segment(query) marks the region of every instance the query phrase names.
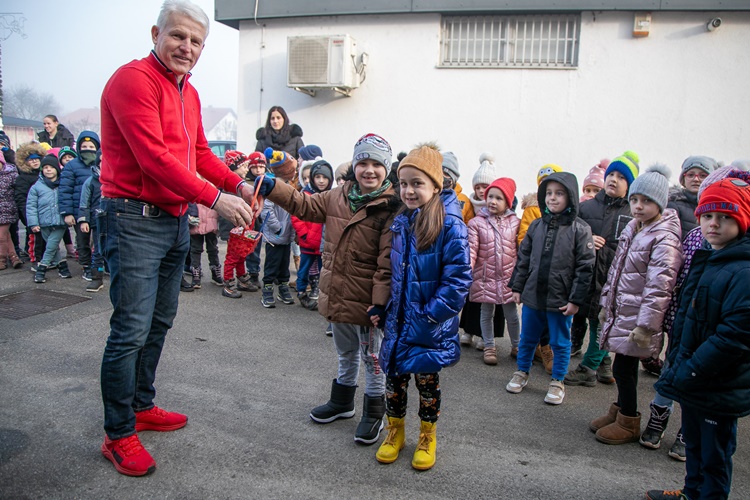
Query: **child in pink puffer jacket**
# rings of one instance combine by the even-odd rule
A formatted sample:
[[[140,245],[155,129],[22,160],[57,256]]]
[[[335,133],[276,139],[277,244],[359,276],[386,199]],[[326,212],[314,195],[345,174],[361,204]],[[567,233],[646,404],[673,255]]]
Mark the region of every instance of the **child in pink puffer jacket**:
[[[493,318],[496,304],[502,306],[511,340],[511,357],[517,356],[520,330],[517,306],[512,299],[512,291],[509,285],[517,259],[517,238],[520,220],[510,208],[514,198],[516,186],[511,178],[498,178],[489,185],[484,194],[486,204],[469,223],[468,227],[473,283],[470,289],[470,300],[481,304],[481,312],[480,321],[484,347],[483,359],[486,364],[493,365],[497,364]]]

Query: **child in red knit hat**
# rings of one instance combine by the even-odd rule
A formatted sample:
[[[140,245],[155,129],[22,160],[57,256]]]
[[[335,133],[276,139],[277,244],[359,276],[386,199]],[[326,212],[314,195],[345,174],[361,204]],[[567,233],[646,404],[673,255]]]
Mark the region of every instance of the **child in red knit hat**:
[[[493,318],[496,304],[502,307],[511,340],[511,357],[517,357],[520,329],[517,307],[512,298],[510,282],[517,259],[517,247],[516,243],[520,220],[511,208],[515,194],[516,184],[511,178],[498,178],[489,185],[484,194],[486,204],[468,224],[468,230],[473,280],[470,290],[470,301],[481,303],[480,322],[484,346],[483,360],[486,364],[493,365],[497,364]]]
[[[669,498],[681,495],[685,498],[729,498],[732,477],[732,458],[737,446],[737,418],[750,415],[750,357],[746,354],[750,338],[750,324],[747,313],[750,308],[750,296],[747,292],[747,284],[750,280],[750,239],[746,236],[750,221],[750,185],[741,179],[728,178],[711,185],[702,192],[695,214],[698,218],[703,236],[712,249],[699,249],[694,254],[689,273],[683,285],[668,360],[655,387],[659,394],[679,402],[682,409],[682,428],[686,445],[686,473],[682,491],[649,490],[646,497],[652,499]]]

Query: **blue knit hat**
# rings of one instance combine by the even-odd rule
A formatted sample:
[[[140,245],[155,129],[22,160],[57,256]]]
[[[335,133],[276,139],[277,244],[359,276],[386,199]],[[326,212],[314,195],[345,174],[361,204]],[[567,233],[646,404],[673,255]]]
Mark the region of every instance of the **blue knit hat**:
[[[616,171],[624,176],[629,187],[638,176],[639,172],[639,157],[634,151],[629,150],[611,161],[605,172],[605,179],[611,172]]]
[[[323,156],[321,148],[316,145],[307,145],[299,148],[298,153],[299,157],[306,161],[313,160]]]

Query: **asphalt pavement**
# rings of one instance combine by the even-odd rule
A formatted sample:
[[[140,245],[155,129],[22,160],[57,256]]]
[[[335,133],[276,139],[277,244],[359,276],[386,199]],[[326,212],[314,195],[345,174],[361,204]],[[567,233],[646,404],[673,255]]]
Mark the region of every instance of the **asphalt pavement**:
[[[397,462],[386,466],[375,461],[376,446],[358,446],[352,438],[359,419],[363,392],[357,391],[357,416],[322,426],[309,420],[309,409],[326,401],[337,366],[332,339],[324,335],[324,318],[295,304],[266,309],[260,305],[260,293],[245,293],[242,299],[223,298],[218,287],[205,278],[202,290],[181,294],[179,312],[166,342],[158,372],[156,405],[188,414],[188,426],[172,433],[141,432],[141,440],[157,461],[157,472],[139,479],[120,475],[99,451],[104,435],[99,373],[111,309],[107,285],[99,293],[86,293],[80,266],[72,262],[73,279],[62,280],[52,271],[46,284],[34,284],[28,268],[0,271],[0,304],[12,294],[37,290],[54,291],[85,300],[66,307],[21,319],[0,318],[0,498],[309,498],[313,499],[378,498],[638,499],[650,488],[681,488],[685,465],[666,456],[679,426],[679,410],[671,419],[661,450],[648,450],[635,443],[611,447],[597,442],[587,426],[590,420],[604,413],[616,396],[615,386],[569,387],[563,405],[548,406],[543,401],[549,379],[541,366],[535,363],[527,389],[515,396],[504,389],[514,370],[508,338],[498,339],[499,366],[484,366],[480,351],[465,347],[459,364],[441,372],[442,409],[437,432],[437,463],[431,471],[417,472],[409,466],[418,436],[417,393],[411,384],[405,448]],[[750,488],[750,425],[745,418],[739,424],[738,450],[734,457],[733,497],[745,499]],[[655,378],[641,371],[639,397],[645,428]],[[22,303],[32,309],[55,305],[58,299],[36,295]],[[0,314],[11,311],[5,302]]]

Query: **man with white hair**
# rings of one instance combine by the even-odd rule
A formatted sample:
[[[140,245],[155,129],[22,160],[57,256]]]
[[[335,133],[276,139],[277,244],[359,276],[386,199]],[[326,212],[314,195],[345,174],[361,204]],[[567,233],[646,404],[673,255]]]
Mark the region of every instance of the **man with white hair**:
[[[108,263],[111,274],[110,298],[113,305],[109,334],[101,366],[101,382],[106,436],[101,451],[121,474],[141,477],[154,471],[157,465],[138,439],[138,431],[171,431],[186,426],[188,416],[163,410],[154,405],[154,378],[167,331],[171,328],[177,310],[181,273],[189,249],[188,202],[209,206],[237,226],[251,224],[253,189],[245,186],[244,180],[228,169],[210,150],[202,127],[198,94],[188,81],[190,72],[200,57],[208,31],[209,18],[199,7],[187,0],[166,0],[163,5],[157,23],[151,30],[154,49],[146,58],[128,63],[117,70],[104,88],[101,100],[102,188],[101,214],[97,217],[100,233],[99,247]],[[223,195],[215,186],[240,196]]]

